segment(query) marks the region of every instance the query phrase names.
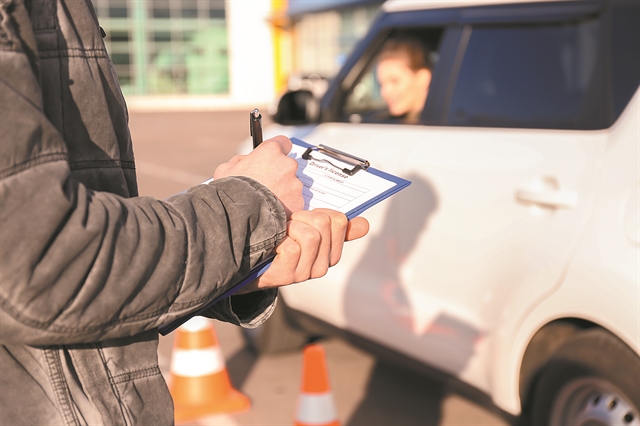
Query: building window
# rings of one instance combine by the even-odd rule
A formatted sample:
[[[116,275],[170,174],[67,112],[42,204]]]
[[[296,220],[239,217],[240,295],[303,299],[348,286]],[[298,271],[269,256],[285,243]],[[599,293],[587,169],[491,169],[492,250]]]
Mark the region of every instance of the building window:
[[[171,17],[171,11],[170,4],[169,0],[153,0],[149,2],[151,11],[150,17],[157,19],[167,19]]]
[[[167,42],[171,42],[171,32],[169,31],[154,31],[153,34],[153,41],[157,43]]]
[[[224,0],[209,0],[208,9],[208,17],[214,19],[226,19],[225,9],[225,5]]]
[[[131,63],[130,58],[130,54],[128,53],[114,53],[112,54],[111,55],[111,59],[114,65],[128,65]]]
[[[129,15],[128,3],[127,0],[111,0],[108,7],[108,13],[110,18],[127,18]]]
[[[182,0],[181,9],[181,14],[182,18],[198,18],[198,5],[196,0]]]
[[[229,87],[225,0],[92,0],[100,23],[106,32],[105,43],[125,95],[134,94],[148,95],[161,94],[209,94],[228,93]]]
[[[109,39],[112,43],[127,42],[127,44],[130,40],[130,35],[129,31],[115,30],[111,31],[108,35]]]

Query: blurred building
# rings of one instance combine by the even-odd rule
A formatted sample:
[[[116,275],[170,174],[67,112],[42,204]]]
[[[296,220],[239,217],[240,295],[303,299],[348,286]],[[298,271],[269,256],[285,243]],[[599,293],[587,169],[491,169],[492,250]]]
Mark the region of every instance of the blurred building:
[[[289,86],[289,82],[308,75],[333,76],[359,38],[364,34],[383,0],[110,0],[92,0],[101,26],[106,32],[105,42],[128,102],[153,104],[160,100],[164,103],[206,105],[215,100],[232,104],[266,104]]]
[[[325,76],[330,76],[336,73],[356,43],[367,31],[371,22],[378,12],[382,1],[374,0],[331,0],[319,1],[289,0],[289,5],[287,13],[290,18],[294,39],[294,59],[293,68],[295,72],[306,74],[313,73],[318,73]]]
[[[210,94],[229,93],[229,72],[225,1],[218,0],[93,0],[99,21],[106,33],[105,42],[125,94]]]

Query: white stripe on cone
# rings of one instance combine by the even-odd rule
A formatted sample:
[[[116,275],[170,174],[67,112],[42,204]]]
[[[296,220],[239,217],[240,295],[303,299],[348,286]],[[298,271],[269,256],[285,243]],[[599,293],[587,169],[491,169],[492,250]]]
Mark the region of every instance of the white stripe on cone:
[[[298,400],[297,422],[308,424],[324,424],[336,421],[338,419],[331,392],[325,393],[301,393]]]
[[[193,317],[186,322],[180,327],[185,331],[192,332],[196,332],[200,331],[205,330],[211,327],[209,320],[205,318],[200,316],[195,316],[197,317]]]
[[[217,373],[225,369],[224,358],[219,348],[211,347],[212,348],[187,350],[175,348],[172,355],[170,370],[172,374],[187,377],[200,377]]]

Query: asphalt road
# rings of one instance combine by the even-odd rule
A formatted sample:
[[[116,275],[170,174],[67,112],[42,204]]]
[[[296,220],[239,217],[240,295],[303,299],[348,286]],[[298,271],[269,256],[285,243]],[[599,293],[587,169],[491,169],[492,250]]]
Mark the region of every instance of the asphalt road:
[[[325,349],[332,391],[341,424],[349,426],[362,425],[443,425],[508,425],[506,421],[489,406],[461,395],[446,383],[410,372],[402,368],[381,363],[374,356],[338,339],[328,339],[320,342]],[[137,164],[140,195],[166,198],[210,177],[217,165],[234,155],[239,144],[249,136],[248,111],[224,111],[226,112],[131,113],[130,124]],[[245,345],[240,329],[234,326],[213,321],[225,359],[227,370],[235,387],[250,398],[252,405],[249,411],[233,415],[211,416],[190,424],[199,425],[293,425],[302,369],[302,353],[291,353],[256,357]],[[169,366],[173,341],[173,334],[160,340],[159,359],[161,370],[169,380]]]

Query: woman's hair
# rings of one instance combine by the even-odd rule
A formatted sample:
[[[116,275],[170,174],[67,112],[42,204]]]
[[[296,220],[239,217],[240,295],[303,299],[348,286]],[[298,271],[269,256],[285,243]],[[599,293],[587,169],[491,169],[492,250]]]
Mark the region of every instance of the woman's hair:
[[[414,71],[416,71],[423,68],[432,69],[433,66],[430,53],[424,44],[418,39],[411,37],[404,37],[400,38],[393,38],[386,41],[377,57],[378,62],[385,59],[402,57],[408,59],[410,68]]]

